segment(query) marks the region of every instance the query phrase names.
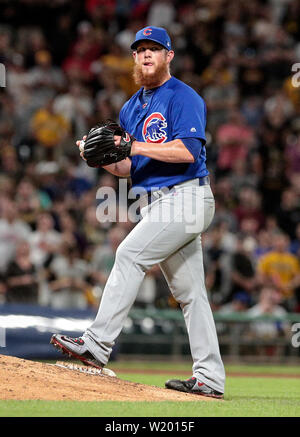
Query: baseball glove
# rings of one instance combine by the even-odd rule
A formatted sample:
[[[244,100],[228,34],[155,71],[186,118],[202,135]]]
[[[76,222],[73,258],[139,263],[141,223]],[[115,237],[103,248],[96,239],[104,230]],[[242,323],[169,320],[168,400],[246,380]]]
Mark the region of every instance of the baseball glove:
[[[99,167],[118,162],[125,159],[130,155],[132,144],[135,138],[129,134],[115,122],[111,120],[108,120],[102,124],[98,124],[91,129],[88,134],[83,146],[80,150],[83,151],[83,156],[86,160],[88,166],[93,167]],[[114,140],[115,135],[121,136],[120,146],[116,146]]]

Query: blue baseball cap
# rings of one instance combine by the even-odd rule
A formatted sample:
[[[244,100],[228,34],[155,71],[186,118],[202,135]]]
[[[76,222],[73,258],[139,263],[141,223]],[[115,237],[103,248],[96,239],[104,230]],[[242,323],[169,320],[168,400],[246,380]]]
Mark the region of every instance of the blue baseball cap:
[[[138,31],[136,34],[135,40],[133,44],[131,45],[131,49],[136,49],[138,43],[143,40],[148,41],[153,41],[160,44],[161,45],[168,50],[171,50],[171,40],[166,30],[163,28],[152,26],[148,26]]]

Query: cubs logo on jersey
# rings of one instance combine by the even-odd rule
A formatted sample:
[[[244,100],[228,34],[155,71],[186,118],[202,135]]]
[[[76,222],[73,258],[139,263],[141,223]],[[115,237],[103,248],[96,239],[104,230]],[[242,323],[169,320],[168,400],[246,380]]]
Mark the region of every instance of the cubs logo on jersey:
[[[145,121],[143,125],[143,137],[145,142],[152,143],[164,143],[167,139],[167,131],[166,133],[167,123],[165,118],[160,112],[156,112],[148,116]]]

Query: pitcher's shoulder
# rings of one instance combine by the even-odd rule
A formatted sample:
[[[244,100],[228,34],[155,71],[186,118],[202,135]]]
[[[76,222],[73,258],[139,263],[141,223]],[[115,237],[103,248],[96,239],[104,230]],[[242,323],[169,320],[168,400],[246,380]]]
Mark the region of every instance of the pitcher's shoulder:
[[[204,100],[202,96],[195,90],[190,86],[185,83],[179,79],[178,79],[173,76],[171,80],[169,82],[169,89],[173,91],[173,94],[175,98],[180,99],[192,98],[202,100],[200,101],[204,102]]]

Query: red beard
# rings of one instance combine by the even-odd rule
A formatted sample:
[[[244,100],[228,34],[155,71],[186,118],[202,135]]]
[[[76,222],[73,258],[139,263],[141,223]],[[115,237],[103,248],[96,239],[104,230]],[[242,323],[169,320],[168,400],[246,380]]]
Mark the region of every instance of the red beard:
[[[168,63],[164,62],[157,66],[157,67],[154,73],[150,73],[144,74],[142,70],[142,65],[135,64],[133,73],[133,77],[135,81],[135,83],[139,86],[143,86],[149,88],[153,88],[159,86],[165,79],[168,75],[169,71],[168,70]]]

